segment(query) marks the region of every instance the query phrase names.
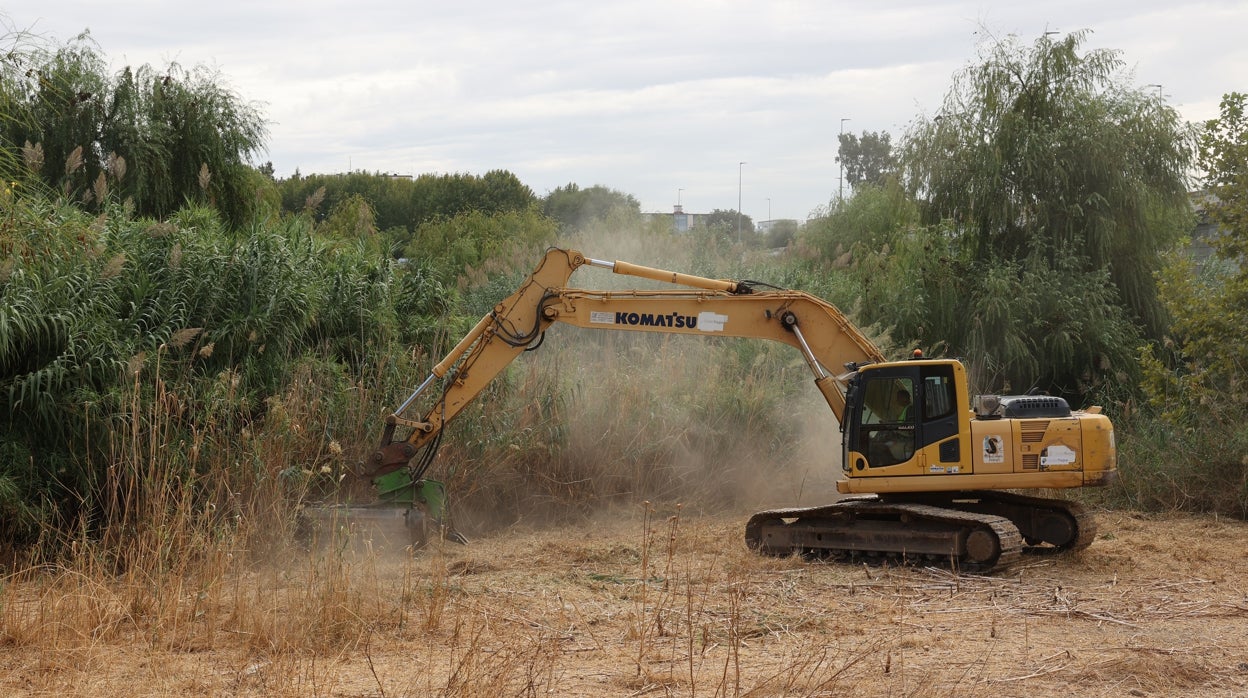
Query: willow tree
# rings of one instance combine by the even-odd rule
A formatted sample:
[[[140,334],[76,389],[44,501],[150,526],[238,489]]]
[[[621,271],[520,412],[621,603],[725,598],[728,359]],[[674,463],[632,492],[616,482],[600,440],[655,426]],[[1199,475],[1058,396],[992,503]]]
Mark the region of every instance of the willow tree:
[[[0,36],[0,53],[3,57],[0,61],[0,146],[0,177],[10,182],[22,177],[24,170],[21,143],[14,143],[13,135],[36,127],[33,114],[27,109],[30,99],[30,82],[28,73],[33,66],[48,61],[46,42],[27,32],[11,30]]]
[[[236,226],[249,217],[259,176],[248,163],[262,148],[266,128],[257,110],[225,86],[220,75],[203,67],[187,70],[174,63],[160,70],[145,65],[110,75],[102,54],[86,32],[62,46],[51,48],[31,40],[19,42],[1,64],[19,68],[0,71],[0,96],[6,117],[0,121],[0,149],[13,160],[18,153],[29,175],[82,206],[95,207],[111,193],[116,200],[130,199],[138,214],[164,218],[187,203],[212,203]]]
[[[1164,252],[1192,227],[1186,174],[1194,156],[1194,131],[1154,91],[1132,86],[1119,51],[1081,49],[1088,32],[1075,32],[1058,39],[1046,34],[1027,46],[1013,37],[983,46],[980,61],[957,74],[938,115],[915,121],[903,147],[902,180],[919,205],[921,223],[938,232],[939,254],[930,252],[919,271],[930,276],[950,259],[959,266],[949,277],[958,285],[956,294],[941,286],[942,297],[958,306],[950,328],[923,322],[923,330],[955,352],[986,356],[1017,389],[1038,386],[1065,392],[1087,392],[1094,382],[1129,383],[1138,338],[1160,339],[1167,322],[1153,282]]]

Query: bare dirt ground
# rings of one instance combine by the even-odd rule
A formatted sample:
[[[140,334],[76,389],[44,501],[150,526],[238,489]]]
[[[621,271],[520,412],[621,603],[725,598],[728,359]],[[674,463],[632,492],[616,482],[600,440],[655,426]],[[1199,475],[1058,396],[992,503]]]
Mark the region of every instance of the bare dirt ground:
[[[20,593],[10,593],[0,651],[0,695],[447,696],[1248,696],[1248,524],[1204,517],[1098,512],[1099,538],[1080,554],[1027,559],[1007,573],[989,577],[956,575],[945,569],[880,567],[757,557],[745,549],[741,534],[746,514],[702,516],[670,509],[647,514],[627,512],[563,530],[508,531],[461,546],[439,545],[414,557],[370,554],[366,546],[339,547],[235,575],[144,603],[137,589],[102,589],[62,579],[26,582]]]

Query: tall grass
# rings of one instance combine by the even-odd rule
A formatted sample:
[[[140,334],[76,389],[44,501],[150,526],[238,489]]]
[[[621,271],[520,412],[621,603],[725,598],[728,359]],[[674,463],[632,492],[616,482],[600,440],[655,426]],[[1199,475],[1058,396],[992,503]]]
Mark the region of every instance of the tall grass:
[[[1151,511],[1193,511],[1248,519],[1248,432],[1244,428],[1244,417],[1236,418],[1229,415],[1211,416],[1197,428],[1182,426],[1167,418],[1145,412],[1141,414],[1127,414],[1119,417],[1115,426],[1118,433],[1120,479],[1118,483],[1098,496],[1114,506]]]
[[[0,395],[7,409],[0,419],[0,451],[10,457],[0,475],[0,504],[5,543],[28,546],[40,530],[69,535],[85,526],[92,533],[145,516],[144,503],[175,481],[193,493],[194,505],[232,510],[239,491],[264,480],[264,467],[238,452],[267,422],[292,428],[285,416],[293,402],[318,408],[315,422],[271,434],[296,449],[279,472],[308,470],[331,443],[348,456],[358,456],[368,439],[353,430],[370,428],[379,405],[392,401],[412,372],[404,342],[429,333],[413,309],[441,310],[420,297],[438,289],[408,282],[406,270],[351,249],[330,249],[316,239],[306,221],[294,219],[239,235],[226,229],[212,210],[187,208],[167,222],[134,220],[120,204],[95,218],[36,197],[10,198],[0,223],[0,245],[6,256],[0,275]],[[380,384],[386,392],[357,404],[348,399],[359,389],[373,390]],[[138,447],[162,452],[165,474]]]

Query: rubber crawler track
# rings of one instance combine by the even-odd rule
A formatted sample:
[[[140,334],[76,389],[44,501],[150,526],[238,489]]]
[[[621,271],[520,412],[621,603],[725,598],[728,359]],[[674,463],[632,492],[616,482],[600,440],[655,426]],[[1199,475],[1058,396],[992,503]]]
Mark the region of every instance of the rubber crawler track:
[[[1016,527],[1005,517],[951,509],[919,503],[886,503],[874,497],[849,498],[823,507],[778,509],[760,512],[752,516],[747,523],[745,537],[747,546],[764,554],[779,555],[813,552],[840,555],[867,554],[891,555],[910,562],[914,558],[891,551],[875,551],[871,549],[872,525],[881,523],[895,531],[898,523],[912,522],[935,527],[926,531],[929,536],[942,529],[939,534],[947,537],[950,550],[955,546],[955,539],[976,533],[988,533],[995,548],[993,553],[978,561],[963,557],[952,559],[947,555],[918,555],[919,559],[940,560],[964,572],[985,573],[1003,570],[1019,560],[1023,549],[1023,540]],[[845,520],[855,521],[849,528],[852,533],[861,521],[863,534],[842,537],[839,545],[834,541],[824,541],[813,551],[805,545],[776,546],[765,541],[766,529],[775,526],[827,527],[830,533],[839,528],[844,529]]]

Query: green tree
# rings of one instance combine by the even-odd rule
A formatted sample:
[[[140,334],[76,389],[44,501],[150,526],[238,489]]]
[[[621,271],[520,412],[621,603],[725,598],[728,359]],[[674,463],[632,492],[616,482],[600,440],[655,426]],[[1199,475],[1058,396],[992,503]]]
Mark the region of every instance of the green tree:
[[[1137,364],[1129,350],[1140,338],[1160,339],[1167,320],[1154,281],[1162,256],[1192,224],[1185,177],[1194,153],[1194,134],[1174,110],[1149,93],[1121,83],[1122,60],[1115,50],[1080,51],[1087,32],[1075,32],[1057,41],[1046,36],[1025,47],[1012,38],[986,47],[982,61],[957,75],[939,116],[916,121],[903,148],[903,185],[919,206],[918,224],[938,233],[907,268],[896,270],[925,288],[906,308],[921,307],[928,320],[895,323],[895,339],[920,341],[983,361],[984,374],[1023,390],[1033,385],[1070,395],[1131,385]],[[948,276],[952,284],[934,285],[920,280]]]
[[[105,491],[119,467],[121,431],[146,442],[145,420],[152,417],[172,430],[150,436],[179,468],[176,479],[188,486],[223,487],[225,480],[198,481],[207,460],[196,460],[201,436],[216,431],[226,436],[229,460],[241,473],[257,471],[240,450],[239,431],[266,420],[305,358],[363,382],[378,377],[389,356],[408,355],[412,344],[435,355],[446,332],[449,291],[422,271],[392,263],[367,246],[370,211],[360,199],[341,206],[317,232],[306,217],[264,220],[244,237],[226,226],[215,208],[186,206],[162,222],[128,216],[123,208],[99,217],[36,192],[0,187],[0,452],[0,547],[51,533],[56,525],[107,525],[106,510],[133,493]],[[136,405],[158,384],[171,398],[136,410]],[[137,473],[150,473],[153,465],[144,459],[132,464]],[[340,391],[314,391],[316,403]],[[334,423],[323,430],[327,438],[343,425]],[[403,383],[401,374],[383,382]],[[319,233],[341,236],[327,241]]]
[[[1248,95],[1236,92],[1225,95],[1220,106],[1220,117],[1205,123],[1200,142],[1199,165],[1206,174],[1205,184],[1207,190],[1206,211],[1211,221],[1217,225],[1223,234],[1213,241],[1220,255],[1224,259],[1241,262],[1248,256]],[[1241,268],[1241,278],[1248,271]]]
[[[353,246],[371,255],[382,256],[382,237],[376,226],[374,210],[361,194],[353,194],[338,202],[326,218],[317,227],[317,233],[324,238],[336,244]]]
[[[1242,337],[1248,322],[1248,145],[1248,96],[1233,92],[1222,99],[1219,117],[1203,125],[1198,163],[1205,174],[1205,190],[1199,201],[1206,217],[1221,233],[1212,239],[1216,254],[1198,267],[1182,248],[1173,253],[1159,278],[1160,296],[1172,319],[1164,343],[1146,345],[1141,351],[1143,390],[1151,409],[1140,410],[1127,424],[1129,438],[1123,438],[1121,495],[1131,506],[1216,512],[1248,518],[1248,416],[1248,352]]]
[[[282,210],[291,213],[309,212],[320,221],[347,199],[358,196],[373,209],[376,228],[384,232],[392,251],[397,254],[410,243],[416,231],[423,225],[475,211],[487,214],[527,211],[537,200],[532,191],[511,172],[495,169],[483,175],[457,174],[425,174],[413,179],[389,174],[358,172],[334,174],[295,175],[278,183]]]
[[[939,116],[919,120],[909,135],[904,157],[906,182],[923,203],[923,222],[950,221],[971,249],[974,261],[1021,260],[1026,268],[1108,270],[1111,282],[1151,338],[1160,337],[1165,322],[1153,280],[1163,250],[1168,249],[1190,225],[1186,175],[1193,156],[1193,134],[1174,110],[1147,92],[1121,84],[1122,59],[1116,50],[1079,51],[1088,33],[1080,30],[1056,41],[1045,35],[1026,48],[1013,39],[990,44],[981,62],[958,75]]]
[[[755,231],[752,218],[733,209],[715,209],[698,219],[697,226],[702,227],[713,233],[734,241],[738,241],[749,242],[753,240]]]
[[[863,185],[853,197],[828,208],[822,215],[807,223],[803,232],[804,241],[819,251],[822,257],[833,260],[855,253],[859,255],[895,244],[898,237],[906,233],[917,221],[917,207],[912,197],[893,180],[883,186]]]
[[[837,161],[843,165],[845,179],[855,188],[864,183],[878,185],[883,183],[886,177],[895,173],[897,166],[897,160],[892,152],[891,135],[886,131],[874,132],[863,131],[861,137],[851,134],[838,134],[839,143]]]
[[[633,196],[599,185],[582,189],[575,182],[551,191],[542,201],[543,213],[559,222],[562,228],[566,230],[579,229],[592,222],[604,220],[616,211],[636,217],[640,215],[640,204]]]
[[[477,271],[489,265],[488,273],[509,273],[517,262],[524,268],[539,250],[554,243],[557,225],[553,220],[541,214],[534,206],[526,210],[489,213],[482,211],[468,211],[457,216],[430,221],[420,227],[405,250],[404,256],[425,270],[438,282],[450,285],[462,276],[483,276]],[[484,282],[483,278],[469,279],[469,283]]]
[[[786,247],[796,240],[798,234],[799,228],[797,221],[789,219],[783,219],[774,222],[766,234],[764,243],[767,248],[773,249]]]
[[[1205,123],[1200,143],[1199,164],[1206,174],[1203,201],[1206,217],[1217,226],[1220,234],[1212,240],[1217,258],[1200,273],[1186,256],[1176,253],[1161,277],[1161,295],[1174,321],[1168,330],[1173,359],[1167,362],[1150,349],[1143,353],[1147,391],[1152,402],[1172,420],[1187,425],[1203,423],[1210,418],[1242,427],[1243,416],[1248,412],[1248,401],[1243,397],[1248,387],[1248,348],[1241,337],[1248,324],[1248,133],[1248,95],[1234,92],[1223,97],[1219,117]]]

